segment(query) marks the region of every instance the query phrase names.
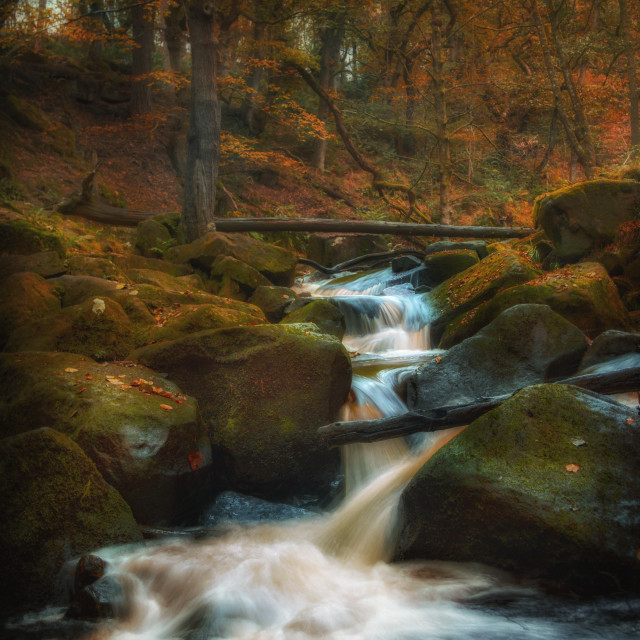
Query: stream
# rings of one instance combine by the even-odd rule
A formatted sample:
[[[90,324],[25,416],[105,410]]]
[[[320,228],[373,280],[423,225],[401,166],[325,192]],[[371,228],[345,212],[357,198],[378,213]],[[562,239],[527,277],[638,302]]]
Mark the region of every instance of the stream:
[[[440,562],[388,563],[394,544],[396,507],[403,487],[430,456],[461,429],[365,445],[350,445],[343,450],[345,499],[327,513],[312,513],[293,520],[252,523],[230,522],[213,529],[210,537],[201,540],[175,539],[101,550],[99,554],[109,562],[109,571],[122,583],[126,596],[119,605],[120,621],[65,634],[60,610],[52,609],[13,622],[9,627],[12,638],[76,637],[119,640],[200,640],[230,638],[261,640],[360,639],[373,640],[572,639],[576,640],[638,638],[640,633],[640,600],[623,598],[583,601],[569,595],[549,596],[513,577],[486,566]],[[424,296],[415,294],[410,274],[399,282],[390,270],[302,283],[299,288],[315,296],[331,297],[344,313],[348,328],[343,342],[352,355],[354,371],[352,393],[342,412],[342,421],[397,415],[407,409],[397,392],[408,372],[436,353],[430,346],[428,321],[431,313]],[[44,624],[49,633],[35,634],[36,626]]]

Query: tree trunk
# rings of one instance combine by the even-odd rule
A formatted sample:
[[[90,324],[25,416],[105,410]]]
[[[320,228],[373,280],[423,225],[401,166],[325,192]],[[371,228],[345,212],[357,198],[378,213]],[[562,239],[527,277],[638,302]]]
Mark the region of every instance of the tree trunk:
[[[220,143],[220,111],[217,93],[216,79],[215,0],[191,0],[188,9],[192,63],[191,99],[186,171],[184,190],[182,221],[188,241],[192,241],[215,229],[214,212]]]
[[[576,154],[582,167],[586,177],[589,181],[593,176],[593,167],[588,153],[582,146],[570,121],[563,103],[561,89],[556,76],[547,35],[540,13],[537,0],[531,0],[530,4],[532,16],[536,27],[543,55],[545,66],[558,111],[558,115],[563,125],[570,147]]]
[[[631,34],[632,21],[628,5],[627,0],[619,0],[620,14],[620,24],[627,61],[628,91],[629,95],[629,106],[631,135],[631,143],[634,147],[640,145],[640,129],[639,104],[636,63],[635,58],[634,43]]]
[[[138,6],[134,5],[131,10],[133,33],[133,38],[135,45],[132,51],[132,73],[133,77],[130,110],[133,115],[138,115],[150,113],[152,109],[152,97],[150,81],[148,75],[152,70],[152,60],[154,35],[153,26],[153,11],[150,5]]]
[[[327,92],[334,92],[337,87],[337,71],[339,67],[342,43],[344,36],[344,15],[330,14],[327,18],[328,24],[323,28],[321,38],[321,65],[318,80],[319,85]],[[324,137],[315,139],[312,166],[321,172],[325,172],[327,141]],[[321,99],[319,105],[317,114],[319,119],[326,124],[330,115],[330,111],[325,101]]]
[[[438,167],[439,201],[442,224],[451,224],[452,217],[451,190],[451,183],[452,175],[450,141],[448,127],[446,85],[444,70],[443,32],[442,17],[440,9],[440,2],[436,0],[431,6],[432,22],[431,49],[433,64],[433,95],[435,114],[436,133],[438,148]]]
[[[165,25],[164,36],[171,70],[178,73],[182,71],[183,62],[185,51],[185,39],[184,34],[186,25],[184,23],[185,18],[183,6],[171,4],[164,18]]]
[[[259,65],[253,68],[249,78],[248,85],[250,91],[243,104],[243,118],[250,132],[254,135],[259,135],[264,129],[266,121],[264,117],[259,117],[258,98],[260,90],[265,80],[266,74],[265,69]],[[254,23],[253,35],[254,43],[252,57],[261,59],[265,56],[264,43],[266,28],[264,23],[260,22]]]

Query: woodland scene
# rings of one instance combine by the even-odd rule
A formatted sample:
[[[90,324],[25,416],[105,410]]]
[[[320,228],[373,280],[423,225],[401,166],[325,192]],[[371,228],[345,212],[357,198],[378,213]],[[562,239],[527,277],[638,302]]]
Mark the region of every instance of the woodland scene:
[[[640,633],[640,119],[639,108],[640,4],[630,0],[0,0],[0,636],[17,640],[312,640],[636,639]]]

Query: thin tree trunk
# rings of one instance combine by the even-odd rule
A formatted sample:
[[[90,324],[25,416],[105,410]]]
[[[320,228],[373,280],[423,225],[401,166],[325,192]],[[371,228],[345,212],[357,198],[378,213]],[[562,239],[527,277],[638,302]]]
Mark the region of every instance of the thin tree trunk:
[[[152,109],[152,97],[150,81],[148,75],[152,70],[153,38],[153,14],[150,5],[143,6],[133,6],[131,10],[133,37],[135,45],[132,51],[132,73],[133,77],[130,110],[133,115],[148,114]]]
[[[586,177],[590,180],[593,176],[593,169],[590,157],[579,141],[562,102],[562,94],[560,86],[556,77],[548,39],[540,14],[537,0],[531,0],[531,5],[532,15],[539,38],[546,70],[558,111],[558,115],[563,125],[570,146],[576,154],[582,167]]]
[[[248,83],[249,93],[244,101],[243,108],[243,118],[250,132],[255,135],[260,134],[264,128],[264,119],[258,118],[258,96],[266,75],[264,67],[259,66],[255,66],[252,71]],[[252,56],[256,58],[263,58],[265,54],[263,40],[264,42],[266,28],[265,24],[261,22],[255,22],[253,30],[253,38],[254,42]]]
[[[191,0],[188,9],[192,63],[191,103],[182,220],[188,241],[192,241],[210,231],[215,230],[214,211],[219,158],[220,114],[216,80],[215,21],[215,0]]]
[[[627,0],[619,0],[620,14],[620,24],[627,61],[627,68],[631,138],[632,147],[640,145],[640,130],[639,103],[636,62],[635,58],[634,43],[631,34],[631,27],[632,23]]]

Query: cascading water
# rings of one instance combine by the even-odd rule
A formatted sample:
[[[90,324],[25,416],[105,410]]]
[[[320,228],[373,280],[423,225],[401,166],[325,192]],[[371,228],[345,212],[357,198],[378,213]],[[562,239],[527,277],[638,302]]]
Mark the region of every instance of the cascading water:
[[[637,627],[616,622],[615,628],[606,623],[611,608],[622,605],[606,603],[600,610],[591,603],[581,609],[537,595],[533,590],[514,587],[503,575],[484,567],[438,562],[397,565],[385,563],[393,546],[396,503],[404,486],[425,461],[460,430],[428,434],[419,446],[414,441],[410,449],[402,439],[368,445],[350,445],[344,449],[346,497],[344,503],[331,513],[286,522],[249,525],[230,524],[204,540],[169,540],[131,548],[110,548],[99,552],[109,563],[109,571],[125,588],[118,621],[94,633],[93,640],[200,640],[230,638],[259,640],[362,639],[369,640],[578,639],[634,637]],[[401,386],[404,375],[426,355],[433,355],[428,340],[429,309],[424,297],[411,294],[411,286],[388,284],[389,270],[356,278],[340,278],[306,287],[316,295],[329,296],[344,310],[347,321],[346,345],[354,354],[353,390],[341,416],[342,420],[372,418],[400,413],[407,409],[394,389]]]

